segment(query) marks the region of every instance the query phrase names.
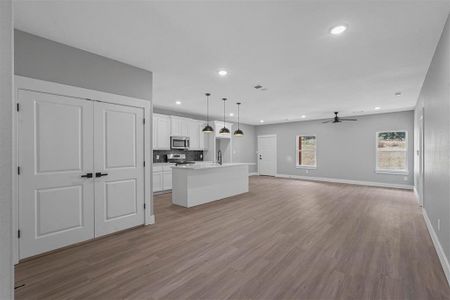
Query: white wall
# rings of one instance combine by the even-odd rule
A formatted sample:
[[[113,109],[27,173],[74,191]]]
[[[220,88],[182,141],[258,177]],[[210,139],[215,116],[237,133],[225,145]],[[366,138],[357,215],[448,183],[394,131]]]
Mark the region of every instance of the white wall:
[[[361,116],[357,116],[358,122],[347,122],[336,124],[323,124],[321,120],[306,121],[269,125],[257,126],[257,135],[277,134],[277,174],[327,178],[371,182],[393,185],[413,185],[413,142],[414,138],[413,129],[414,116],[412,111],[401,112]],[[409,158],[408,163],[409,175],[402,175],[380,174],[375,172],[376,166],[376,131],[403,130],[408,131],[408,142]],[[296,168],[296,136],[301,134],[317,136],[317,169],[311,170]]]
[[[429,218],[432,226],[447,257],[450,258],[450,116],[450,20],[448,19],[439,42],[437,46],[420,94],[416,109],[416,122],[418,124],[422,106],[424,110],[424,173],[423,204]],[[440,230],[437,224],[440,219]]]
[[[12,89],[13,49],[12,0],[2,0],[0,3],[0,299],[9,299],[13,297],[13,281],[12,244],[12,155]]]

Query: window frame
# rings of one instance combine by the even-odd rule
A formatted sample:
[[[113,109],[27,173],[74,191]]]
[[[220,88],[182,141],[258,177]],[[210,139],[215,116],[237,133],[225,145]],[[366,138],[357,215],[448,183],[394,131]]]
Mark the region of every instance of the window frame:
[[[409,144],[408,131],[406,130],[402,130],[398,129],[400,130],[389,130],[377,131],[375,135],[375,172],[379,174],[405,175],[409,175]],[[383,169],[379,168],[378,163],[378,154],[379,150],[378,145],[378,137],[379,133],[385,133],[388,132],[405,132],[405,143],[406,147],[404,151],[405,151],[405,170]],[[398,151],[402,151],[400,150],[395,150]]]
[[[316,134],[299,134],[297,135],[296,136],[296,147],[295,151],[296,159],[296,168],[307,169],[317,169],[318,159],[317,160],[317,155],[318,139]],[[314,152],[315,158],[315,165],[299,165],[299,155],[298,155],[301,150],[299,150],[299,138],[303,136],[304,137],[314,137],[315,139],[315,148]]]

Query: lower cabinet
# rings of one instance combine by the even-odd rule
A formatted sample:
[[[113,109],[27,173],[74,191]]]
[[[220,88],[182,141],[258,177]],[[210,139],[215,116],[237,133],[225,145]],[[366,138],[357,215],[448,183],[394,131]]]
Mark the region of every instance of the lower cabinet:
[[[157,166],[153,168],[153,192],[158,192],[172,189],[172,170],[170,166]]]
[[[163,183],[163,190],[171,190],[172,188],[172,172],[171,170],[169,171],[165,171],[162,173]]]

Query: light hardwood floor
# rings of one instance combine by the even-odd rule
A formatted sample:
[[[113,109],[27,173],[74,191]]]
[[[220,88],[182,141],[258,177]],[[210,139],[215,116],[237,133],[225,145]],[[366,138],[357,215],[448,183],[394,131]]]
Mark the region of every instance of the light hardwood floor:
[[[139,228],[21,263],[16,268],[16,285],[26,285],[16,290],[17,299],[120,299],[311,299],[449,299],[450,292],[417,203],[411,191],[260,177],[251,177],[249,193],[189,209],[170,205],[170,193],[155,198],[156,225]]]

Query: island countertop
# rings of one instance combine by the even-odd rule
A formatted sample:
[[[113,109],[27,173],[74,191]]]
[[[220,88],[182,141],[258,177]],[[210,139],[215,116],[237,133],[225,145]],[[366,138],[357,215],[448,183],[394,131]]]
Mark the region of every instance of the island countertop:
[[[188,164],[184,165],[172,166],[173,169],[184,169],[199,170],[203,169],[220,168],[224,168],[229,167],[247,165],[251,165],[248,163],[225,163],[221,165],[217,163],[201,163],[199,164]]]

